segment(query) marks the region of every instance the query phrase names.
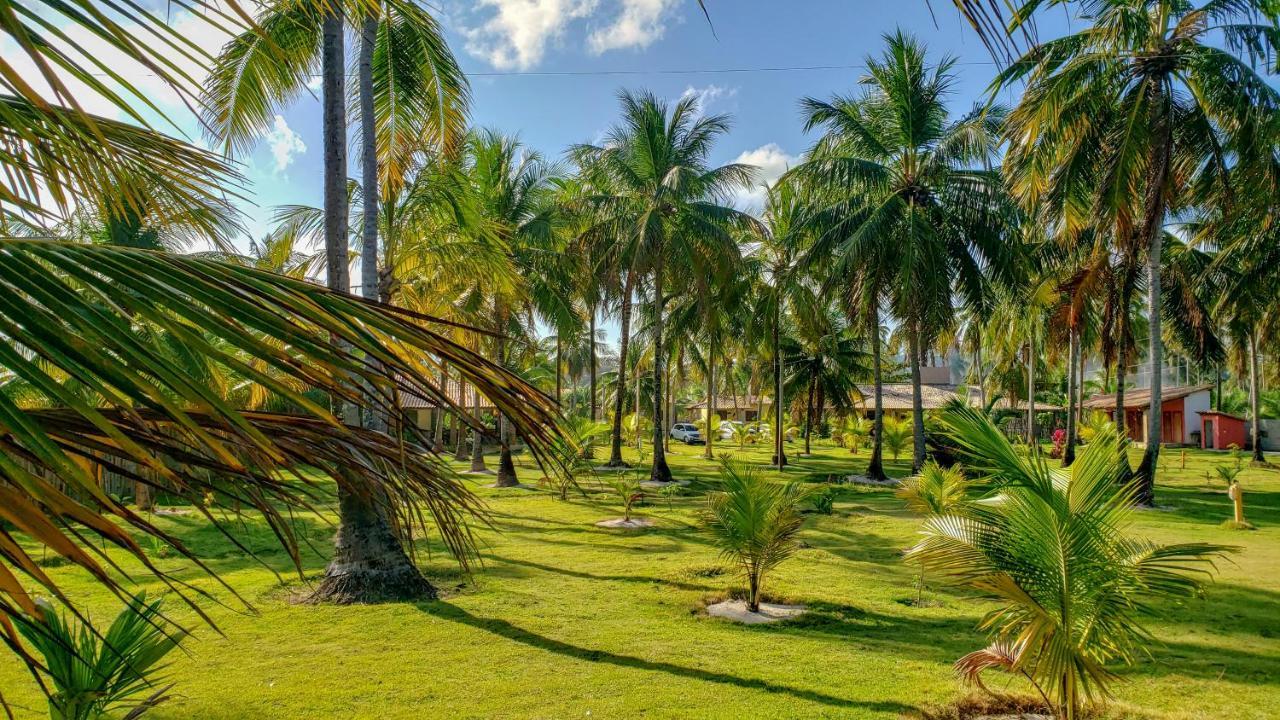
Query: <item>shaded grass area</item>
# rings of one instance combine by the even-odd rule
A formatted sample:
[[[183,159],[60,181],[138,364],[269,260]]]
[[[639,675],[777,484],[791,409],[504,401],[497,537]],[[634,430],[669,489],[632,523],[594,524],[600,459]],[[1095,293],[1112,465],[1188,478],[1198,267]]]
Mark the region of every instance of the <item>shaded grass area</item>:
[[[704,616],[704,604],[740,591],[740,580],[697,527],[703,492],[717,484],[715,464],[702,459],[702,448],[676,445],[669,456],[674,473],[692,486],[680,497],[649,497],[636,512],[657,522],[644,531],[603,530],[592,523],[622,514],[619,500],[589,481],[565,503],[549,492],[478,490],[491,506],[493,527],[480,530],[482,567],[466,578],[434,542],[418,542],[419,562],[445,595],[440,602],[353,607],[297,606],[287,601],[321,573],[333,531],[333,515],[300,515],[298,529],[316,548],[304,551],[305,579],[299,579],[264,524],[248,519],[236,527],[237,538],[262,555],[262,563],[246,557],[197,515],[159,518],[252,603],[256,613],[214,608],[221,635],[203,627],[169,671],[180,697],[148,715],[157,718],[415,718],[430,714],[461,718],[822,718],[896,718],[964,696],[949,669],[953,660],[985,643],[975,626],[990,604],[945,589],[929,588],[926,606],[914,607],[916,571],[900,561],[920,523],[887,489],[842,486],[832,515],[810,515],[801,538],[806,546],[765,583],[767,597],[809,605],[811,612],[794,622],[747,627]],[[1271,718],[1280,710],[1280,472],[1249,468],[1242,474],[1248,516],[1258,531],[1230,531],[1218,526],[1231,512],[1224,488],[1203,477],[1224,456],[1192,451],[1183,469],[1179,451],[1165,451],[1157,497],[1161,509],[1139,512],[1136,531],[1162,541],[1210,541],[1242,545],[1204,600],[1163,608],[1150,625],[1158,640],[1150,661],[1123,670],[1113,714],[1166,718]],[[867,457],[823,444],[786,471],[787,478],[819,483],[863,470]],[[7,657],[0,659],[0,685],[23,717],[39,717],[42,704],[29,677]],[[68,567],[51,571],[99,619],[115,614],[114,602]],[[176,559],[160,562],[238,609],[234,599]],[[753,463],[767,463],[767,449],[749,448],[740,454]],[[520,457],[522,480],[532,484],[540,474]],[[174,617],[194,625],[194,614],[171,603]],[[1027,689],[992,676],[992,684],[1017,693]],[[905,475],[907,462],[889,463],[891,475]]]

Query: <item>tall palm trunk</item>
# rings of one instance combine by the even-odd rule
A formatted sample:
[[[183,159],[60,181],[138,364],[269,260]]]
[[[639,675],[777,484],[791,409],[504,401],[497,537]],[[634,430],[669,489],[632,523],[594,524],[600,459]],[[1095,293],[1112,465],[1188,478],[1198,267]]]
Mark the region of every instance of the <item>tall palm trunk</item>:
[[[874,405],[873,420],[873,449],[866,475],[873,480],[883,480],[887,479],[883,469],[883,437],[884,423],[882,381],[882,355],[878,307],[873,305],[868,312],[870,323],[869,332],[872,345],[873,377],[873,401]]]
[[[814,398],[817,381],[816,373],[810,371],[810,376],[808,385],[805,416],[804,437],[805,435],[805,456],[811,456],[811,451],[812,419],[814,411]]]
[[[1027,380],[1027,417],[1026,440],[1029,447],[1035,447],[1037,442],[1035,410],[1035,370],[1037,349],[1036,344],[1035,328],[1032,326],[1026,354]]]
[[[561,334],[557,331],[555,345],[555,400],[557,407],[561,406],[562,399],[563,379],[563,366],[562,343]]]
[[[1127,352],[1125,350],[1123,337],[1120,346],[1117,352],[1115,400],[1115,421],[1118,432],[1122,438],[1128,438],[1129,432],[1127,424],[1127,412],[1125,408]]]
[[[432,451],[438,454],[443,453],[444,449],[444,427],[445,405],[442,401],[436,408],[434,412],[434,425],[433,429],[434,433]],[[447,364],[443,364],[441,370],[441,386],[446,394],[448,391],[449,379],[448,368]]]
[[[379,22],[376,17],[369,17],[361,23],[357,73],[360,119],[361,174],[362,194],[361,294],[365,299],[380,300],[380,280],[378,267],[379,247],[378,236],[379,214],[379,193],[375,114],[373,92],[372,63]],[[385,433],[388,420],[378,408],[370,407],[364,412],[364,425],[369,429]]]
[[[925,459],[925,452],[920,354],[919,324],[913,322],[909,332],[909,346],[912,388],[913,444],[913,462],[912,469],[913,473],[917,473],[922,469]]]
[[[1249,393],[1251,427],[1252,459],[1254,463],[1265,463],[1265,458],[1261,444],[1260,402],[1260,377],[1257,335],[1257,328],[1248,335]]]
[[[621,300],[620,323],[619,364],[617,373],[615,398],[611,437],[611,449],[608,467],[624,467],[625,465],[621,457],[622,435],[622,420],[626,387],[626,365],[629,346],[632,303],[633,281],[632,273],[628,271]]]
[[[594,422],[599,418],[597,392],[597,366],[596,343],[596,307],[593,301],[590,309],[589,332],[589,381],[590,403],[590,419]]]
[[[1153,151],[1149,184],[1146,197],[1143,230],[1147,251],[1148,290],[1147,303],[1149,334],[1148,352],[1151,377],[1147,424],[1147,440],[1142,460],[1137,470],[1137,486],[1136,503],[1145,506],[1154,506],[1154,482],[1162,436],[1162,375],[1163,353],[1161,323],[1161,280],[1162,228],[1165,212],[1165,190],[1168,183],[1172,145],[1172,129],[1168,123],[1169,112],[1162,112],[1157,135],[1159,142]],[[1158,86],[1151,92],[1154,96],[1152,106],[1167,109],[1168,102]]]
[[[779,297],[775,299],[771,341],[773,357],[774,389],[773,403],[775,419],[775,433],[774,464],[780,472],[786,465],[783,413],[784,403],[782,372],[782,361],[780,351],[781,297],[779,292]]]
[[[674,417],[674,400],[672,386],[670,363],[667,363],[664,372],[665,394],[665,412],[664,417],[669,420]],[[665,451],[669,452],[671,436],[669,431],[662,434]]]
[[[653,456],[650,480],[657,482],[669,482],[673,480],[671,472],[666,461],[663,439],[664,434],[664,400],[663,385],[664,371],[666,364],[664,339],[664,271],[661,251],[660,249],[654,266],[653,310],[654,314],[653,331],[654,338],[653,401]]]
[[[471,463],[470,472],[484,472],[487,470],[483,455],[483,432],[476,428],[472,428],[472,435],[471,452],[470,459]],[[473,416],[480,419],[480,395],[477,389],[473,385]]]
[[[709,343],[707,369],[707,386],[706,433],[704,451],[704,458],[713,459],[713,448],[714,434],[712,425],[715,409],[715,398],[714,345]]]
[[[500,450],[499,463],[495,485],[499,487],[518,487],[519,483],[511,451],[511,430],[504,413],[498,412],[497,417]],[[505,354],[506,344],[506,334],[499,334],[496,343],[496,365],[505,366],[506,360]],[[503,323],[501,327],[505,328],[505,315],[500,312],[499,317]]]
[[[465,440],[467,425],[462,420],[461,416],[455,414],[453,425],[454,433],[453,440],[455,445],[454,460],[460,462],[468,459],[468,452],[466,446]],[[459,393],[458,400],[460,406],[465,405],[466,391],[466,383],[460,376],[459,383]]]
[[[985,384],[985,378],[983,377],[981,347],[981,333],[979,332],[975,342],[974,353],[974,364],[975,372],[978,384],[979,400],[981,408],[985,411],[987,402]]]
[[[339,527],[335,537],[335,552],[323,579],[311,596],[311,600],[350,603],[435,597],[435,591],[408,558],[386,515],[383,502],[371,493],[354,490],[361,478],[346,475],[343,468],[345,481],[338,485]],[[328,287],[339,292],[349,292],[349,275],[347,263],[347,237],[348,215],[346,188],[346,147],[344,25],[341,5],[333,5],[323,20],[322,57],[325,235]],[[346,422],[353,423],[353,406],[343,412]]]
[[[1077,377],[1078,367],[1077,357],[1080,351],[1079,330],[1074,322],[1069,329],[1068,370],[1068,380],[1067,395],[1068,399],[1067,414],[1066,443],[1063,453],[1062,463],[1063,467],[1068,467],[1074,462],[1075,454],[1076,431],[1077,387],[1081,380]]]

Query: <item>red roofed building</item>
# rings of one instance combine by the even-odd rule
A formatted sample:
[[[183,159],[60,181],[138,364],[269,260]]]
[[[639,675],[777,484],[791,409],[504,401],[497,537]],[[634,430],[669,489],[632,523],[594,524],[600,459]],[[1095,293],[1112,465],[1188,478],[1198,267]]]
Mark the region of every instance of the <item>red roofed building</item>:
[[[1161,395],[1161,406],[1162,418],[1160,443],[1165,444],[1200,444],[1194,433],[1198,434],[1202,431],[1201,414],[1210,411],[1210,385],[1202,385],[1163,388]],[[1124,426],[1130,441],[1146,443],[1146,415],[1151,398],[1149,389],[1131,389],[1125,393]],[[1116,423],[1115,397],[1113,393],[1093,396],[1083,403],[1084,408],[1106,411]]]

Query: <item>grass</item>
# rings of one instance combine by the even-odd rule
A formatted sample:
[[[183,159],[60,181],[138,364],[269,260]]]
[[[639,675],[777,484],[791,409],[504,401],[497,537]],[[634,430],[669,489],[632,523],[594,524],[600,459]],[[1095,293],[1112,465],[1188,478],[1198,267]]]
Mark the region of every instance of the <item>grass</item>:
[[[495,528],[482,531],[484,567],[468,581],[438,548],[420,544],[422,567],[445,594],[438,602],[351,607],[292,605],[287,598],[304,588],[261,524],[248,520],[241,531],[269,567],[245,558],[196,516],[163,517],[157,522],[177,532],[258,609],[256,614],[213,608],[222,636],[203,626],[169,670],[178,698],[147,715],[154,718],[413,718],[442,713],[452,718],[828,718],[896,718],[965,696],[950,672],[953,660],[985,643],[976,625],[990,604],[934,588],[925,607],[913,607],[915,570],[899,560],[920,522],[885,488],[843,487],[831,516],[812,514],[801,537],[807,547],[765,581],[768,598],[810,605],[810,615],[780,625],[744,627],[702,615],[703,604],[739,591],[741,583],[696,526],[702,492],[716,480],[715,464],[701,459],[702,448],[674,445],[669,459],[676,477],[694,481],[684,497],[652,497],[635,512],[658,523],[646,531],[605,530],[592,523],[622,514],[617,497],[603,487],[561,502],[550,492],[477,490],[488,499]],[[1113,714],[1163,718],[1272,718],[1280,710],[1280,472],[1246,467],[1241,476],[1252,533],[1219,527],[1232,513],[1226,489],[1203,478],[1224,456],[1192,451],[1181,469],[1179,450],[1163,452],[1157,510],[1140,512],[1137,531],[1159,540],[1206,540],[1243,546],[1203,600],[1163,609],[1150,625],[1158,639],[1149,662],[1123,670]],[[811,458],[797,458],[787,477],[819,482],[863,469],[867,456],[822,444]],[[21,718],[41,716],[43,705],[29,676],[6,656],[0,658],[0,685]],[[101,620],[119,607],[70,567],[49,570]],[[300,517],[307,537],[323,553],[331,540],[333,517]],[[310,552],[305,569],[312,579],[323,569],[324,557]],[[752,447],[743,454],[752,462],[767,463],[767,449]],[[521,465],[522,480],[536,482],[537,470]],[[183,570],[200,587],[214,589],[211,581]],[[895,476],[906,474],[905,461],[888,466]],[[195,626],[194,615],[184,610],[175,616]]]

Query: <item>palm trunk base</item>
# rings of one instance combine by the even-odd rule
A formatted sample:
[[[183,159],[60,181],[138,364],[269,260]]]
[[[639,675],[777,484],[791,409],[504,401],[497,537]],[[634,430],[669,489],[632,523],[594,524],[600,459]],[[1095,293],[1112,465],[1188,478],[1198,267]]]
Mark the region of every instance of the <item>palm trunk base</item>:
[[[674,480],[673,476],[664,458],[655,456],[651,471],[650,481],[668,483]]]
[[[878,453],[876,454],[869,464],[866,473],[866,477],[871,480],[881,482],[888,480],[888,475],[884,472],[882,460]]]
[[[495,487],[516,487],[520,484],[517,475],[510,449],[504,446],[501,451],[497,476],[495,483]]]
[[[1155,503],[1154,494],[1154,484],[1157,465],[1159,444],[1148,442],[1148,446],[1144,452],[1142,460],[1132,475],[1132,481],[1136,483],[1135,504],[1144,507],[1153,507]]]
[[[335,554],[321,582],[306,600],[310,603],[353,604],[436,599],[436,591],[409,558],[384,515],[366,499],[344,492],[340,501],[341,523],[335,539]]]

